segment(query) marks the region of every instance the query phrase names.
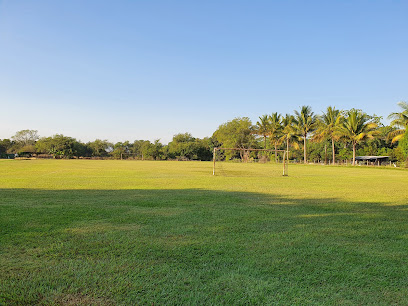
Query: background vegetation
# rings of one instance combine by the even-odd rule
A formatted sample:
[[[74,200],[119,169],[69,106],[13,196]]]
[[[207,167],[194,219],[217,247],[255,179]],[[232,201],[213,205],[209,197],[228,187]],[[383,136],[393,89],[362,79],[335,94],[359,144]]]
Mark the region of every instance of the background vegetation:
[[[166,145],[157,140],[153,142],[146,140],[140,140],[112,143],[107,140],[96,139],[95,141],[84,143],[74,138],[59,134],[49,137],[40,137],[36,130],[23,130],[18,132],[10,139],[0,140],[0,156],[6,158],[14,154],[21,156],[27,156],[35,154],[39,157],[68,158],[111,158],[115,159],[126,158],[154,160],[211,160],[213,148],[221,146],[231,148],[251,148],[284,149],[292,151],[290,157],[293,161],[334,163],[338,162],[354,162],[354,156],[360,155],[389,156],[391,161],[404,165],[408,157],[408,138],[407,134],[408,118],[408,104],[400,101],[401,112],[392,113],[389,117],[392,121],[389,126],[381,123],[382,118],[375,115],[370,115],[361,110],[338,110],[334,107],[329,107],[320,115],[316,115],[309,106],[303,106],[292,114],[283,115],[276,113],[261,116],[254,125],[248,117],[236,118],[219,126],[212,136],[201,139],[193,137],[190,133],[181,133],[174,136],[172,141]],[[218,158],[224,160],[243,159],[243,151],[229,151],[221,153]],[[269,155],[252,153],[252,158],[264,157],[271,160]],[[273,159],[278,161],[279,156],[275,155]]]

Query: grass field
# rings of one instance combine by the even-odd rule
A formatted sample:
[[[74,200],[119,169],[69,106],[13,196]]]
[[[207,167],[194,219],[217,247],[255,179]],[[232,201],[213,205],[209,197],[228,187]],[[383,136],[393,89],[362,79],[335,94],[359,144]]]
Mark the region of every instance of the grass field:
[[[218,176],[212,177],[212,164],[208,162],[177,162],[52,160],[11,161],[0,161],[0,304],[315,304],[408,304],[408,171],[360,167],[342,167],[290,165],[288,177],[281,177],[281,165],[218,163]]]

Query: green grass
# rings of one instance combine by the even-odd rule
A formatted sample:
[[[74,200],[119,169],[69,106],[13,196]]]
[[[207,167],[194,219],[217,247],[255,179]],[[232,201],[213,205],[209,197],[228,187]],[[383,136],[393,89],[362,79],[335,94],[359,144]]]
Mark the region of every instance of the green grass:
[[[212,177],[212,164],[208,162],[187,162],[36,160],[30,161],[0,161],[0,304],[288,304],[408,304],[408,171],[360,167],[342,167],[290,165],[288,177],[281,177],[281,165],[217,163],[218,176]]]

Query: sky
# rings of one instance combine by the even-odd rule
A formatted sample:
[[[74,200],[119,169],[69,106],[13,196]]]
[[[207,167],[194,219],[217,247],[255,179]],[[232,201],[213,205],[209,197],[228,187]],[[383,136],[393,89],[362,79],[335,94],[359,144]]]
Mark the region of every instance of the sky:
[[[303,105],[310,105],[316,114],[321,114],[330,104],[339,109],[359,108],[370,114],[383,115],[385,124],[387,115],[398,110],[397,101],[408,101],[408,1],[347,1],[239,1],[208,0],[204,1],[86,1],[0,0],[0,138],[9,138],[21,129],[37,129],[41,137],[62,134],[87,142],[98,138],[116,141],[143,139],[169,142],[175,134],[188,132],[200,138],[212,135],[219,125],[237,117],[249,117],[255,124],[261,114],[292,113]]]

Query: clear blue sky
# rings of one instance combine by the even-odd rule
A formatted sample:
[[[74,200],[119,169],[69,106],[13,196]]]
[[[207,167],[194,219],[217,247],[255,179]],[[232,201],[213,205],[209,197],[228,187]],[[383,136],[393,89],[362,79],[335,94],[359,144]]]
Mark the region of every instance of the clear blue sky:
[[[60,133],[86,141],[100,138],[115,141],[142,139],[170,141],[173,135],[180,132],[190,132],[196,137],[210,136],[220,124],[239,116],[248,116],[255,122],[260,115],[274,112],[291,113],[302,105],[311,105],[315,113],[320,113],[330,104],[342,109],[357,108],[386,117],[390,112],[398,111],[397,102],[408,98],[408,1],[140,1],[0,1],[0,138],[9,138],[20,129],[37,129],[42,137]]]

